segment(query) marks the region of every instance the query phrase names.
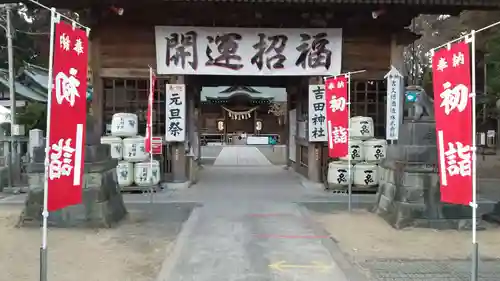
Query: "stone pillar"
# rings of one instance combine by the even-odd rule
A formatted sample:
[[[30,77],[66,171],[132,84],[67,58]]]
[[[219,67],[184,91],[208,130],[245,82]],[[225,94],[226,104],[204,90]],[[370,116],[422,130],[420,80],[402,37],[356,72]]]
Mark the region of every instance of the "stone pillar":
[[[176,142],[170,143],[172,155],[172,181],[176,183],[183,183],[188,180],[187,169],[186,149],[185,144],[187,140],[184,142]],[[178,84],[184,84],[185,80],[185,76],[176,76],[171,83]],[[186,121],[186,126],[188,123]]]
[[[308,147],[308,176],[309,180],[316,182],[321,182],[321,159],[320,157],[321,143],[313,142],[309,142]],[[308,80],[308,85],[315,84],[319,84],[323,83],[322,77],[310,77]],[[304,106],[308,107],[309,98],[308,97],[308,87],[305,87],[304,91],[306,92]]]

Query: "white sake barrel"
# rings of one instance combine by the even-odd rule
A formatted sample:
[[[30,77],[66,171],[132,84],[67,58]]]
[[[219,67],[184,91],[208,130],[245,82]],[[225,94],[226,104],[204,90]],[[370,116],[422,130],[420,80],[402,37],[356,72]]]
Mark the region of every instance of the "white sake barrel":
[[[354,167],[354,180],[353,178],[354,185],[364,187],[370,187],[378,185],[378,165],[369,163],[363,162],[360,163],[357,163]]]
[[[351,182],[352,184],[352,176],[350,176],[349,175],[349,164],[344,161],[335,161],[329,163],[328,166],[327,181],[329,185],[337,185],[346,186]],[[352,171],[351,170],[351,175],[352,175]]]
[[[128,113],[117,113],[113,115],[111,125],[111,133],[113,136],[126,137],[132,137],[138,135],[138,117],[136,114]]]
[[[158,161],[153,160],[152,164],[148,162],[135,163],[134,168],[134,181],[137,186],[145,186],[158,185],[160,181],[160,166]],[[152,176],[152,184],[150,181],[150,176]]]
[[[350,137],[356,139],[360,139],[364,140],[373,138],[374,136],[374,129],[373,120],[371,117],[355,116],[350,119]]]
[[[108,136],[105,136],[101,137],[101,144],[109,144],[111,149],[110,154],[112,158],[116,159],[121,160],[123,156],[123,143],[121,138],[117,137]]]
[[[359,162],[360,161],[364,161],[364,157],[363,142],[362,140],[353,139],[349,139],[349,155],[344,157],[340,157],[340,159],[347,161],[351,156],[351,161]]]
[[[118,182],[118,185],[122,187],[127,187],[132,185],[133,184],[134,176],[133,163],[125,161],[119,161],[116,170]]]
[[[368,162],[378,162],[382,159],[385,158],[386,152],[387,144],[386,140],[382,139],[371,139],[363,142],[364,153],[365,161]]]
[[[146,153],[145,148],[144,137],[133,137],[131,138],[127,138],[123,139],[123,156],[124,160],[126,160],[130,162],[140,162],[145,160],[148,159],[149,155],[150,154]]]

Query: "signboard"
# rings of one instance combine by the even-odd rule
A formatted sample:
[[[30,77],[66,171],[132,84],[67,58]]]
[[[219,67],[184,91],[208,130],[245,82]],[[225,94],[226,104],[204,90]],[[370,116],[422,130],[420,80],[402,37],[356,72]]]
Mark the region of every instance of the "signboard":
[[[186,135],[185,131],[186,127],[186,105],[185,84],[166,84],[166,138],[165,138],[167,142],[184,142]]]
[[[155,26],[157,68],[158,74],[181,75],[221,75],[308,76],[315,76],[339,74],[341,70],[342,46],[342,29],[282,29],[248,28],[195,27]]]
[[[324,85],[309,85],[309,100],[308,107],[309,105],[308,116],[308,126],[309,138],[308,138],[310,142],[322,142],[327,141],[326,114],[326,108],[325,89]]]
[[[401,102],[403,90],[403,85],[402,81],[403,77],[400,73],[395,67],[391,66],[391,70],[384,76],[387,80],[387,88],[386,129],[386,140],[397,140],[399,135],[399,127],[401,120]]]
[[[468,44],[464,42],[452,43],[449,48],[443,48],[435,52],[432,59],[432,65],[436,130],[440,181],[441,201],[447,203],[469,205],[472,200],[472,169],[474,164],[472,160],[472,150],[473,146],[472,139],[472,105],[470,100],[471,78],[471,71],[470,52]]]
[[[348,154],[349,140],[349,106],[348,108],[349,99],[348,86],[350,78],[345,75],[335,77],[331,77],[325,80],[327,108],[327,121],[328,137],[329,157],[333,158],[344,157]]]
[[[161,137],[152,137],[152,154],[155,155],[162,155],[163,151],[163,138]]]
[[[276,145],[278,142],[278,137],[276,136],[268,136],[268,144],[271,145]]]
[[[48,211],[54,211],[72,205],[82,203],[82,194],[84,159],[84,146],[86,123],[86,100],[88,52],[88,39],[86,31],[73,27],[71,23],[62,22],[55,23],[55,32],[53,72],[52,82],[53,86],[49,107],[50,115],[48,122],[48,161],[47,179],[48,183]]]

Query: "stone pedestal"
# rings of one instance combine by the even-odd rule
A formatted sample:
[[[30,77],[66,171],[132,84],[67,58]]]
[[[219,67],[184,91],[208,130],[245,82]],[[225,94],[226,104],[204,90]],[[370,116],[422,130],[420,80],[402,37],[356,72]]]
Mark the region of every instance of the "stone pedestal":
[[[435,123],[431,121],[409,121],[401,125],[398,145],[390,145],[387,149],[387,157],[379,165],[380,184],[377,194],[377,201],[374,211],[384,218],[389,224],[398,229],[410,226],[417,227],[428,227],[440,229],[453,229],[466,228],[470,227],[471,208],[467,206],[444,204],[440,202],[440,188],[438,172],[438,160],[435,131]]]
[[[117,183],[117,177],[116,172],[117,160],[111,158],[109,145],[103,144],[85,145],[85,162],[83,196],[83,203],[78,205],[72,206],[50,213],[48,218],[49,226],[66,227],[111,227],[125,217],[127,212],[120,189]],[[25,205],[19,221],[19,226],[30,225],[40,225],[42,218],[44,187],[44,148],[35,148],[34,153],[34,162],[27,167],[29,182],[29,190]]]

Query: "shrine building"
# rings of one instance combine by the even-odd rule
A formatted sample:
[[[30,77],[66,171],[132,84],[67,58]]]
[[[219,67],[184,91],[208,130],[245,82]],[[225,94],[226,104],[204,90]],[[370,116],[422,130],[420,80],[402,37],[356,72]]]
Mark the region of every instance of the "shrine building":
[[[114,113],[133,113],[139,115],[139,134],[144,136],[148,95],[149,65],[157,71],[153,132],[153,136],[181,136],[180,141],[165,142],[161,163],[164,180],[176,182],[189,182],[193,177],[194,167],[203,152],[201,147],[211,145],[270,145],[283,147],[286,164],[312,181],[320,182],[324,180],[327,161],[325,131],[316,126],[323,119],[311,119],[311,115],[320,112],[326,105],[312,107],[310,99],[323,84],[323,77],[353,71],[365,71],[351,76],[351,116],[364,116],[373,119],[374,137],[384,139],[386,132],[386,107],[387,85],[384,76],[393,66],[404,75],[403,48],[419,37],[408,29],[412,20],[420,14],[445,14],[456,15],[465,9],[486,10],[500,8],[500,2],[492,0],[354,0],[266,1],[248,0],[242,1],[202,0],[198,1],[128,0],[39,0],[45,5],[77,12],[82,23],[91,27],[90,64],[93,92],[91,107],[97,133],[104,135],[109,128]],[[185,114],[178,128],[169,123],[166,100],[166,84],[183,84],[185,93]]]

